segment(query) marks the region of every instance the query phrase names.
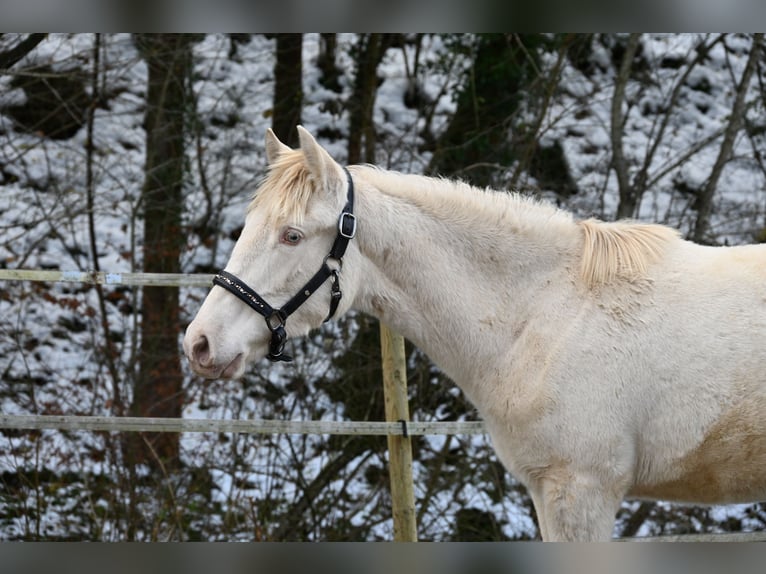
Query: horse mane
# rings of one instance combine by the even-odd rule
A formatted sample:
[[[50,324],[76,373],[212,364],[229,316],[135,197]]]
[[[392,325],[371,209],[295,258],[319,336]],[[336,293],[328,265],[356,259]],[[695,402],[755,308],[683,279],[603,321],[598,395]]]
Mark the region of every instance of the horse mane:
[[[248,208],[248,212],[258,206],[264,207],[270,210],[272,216],[278,221],[290,220],[300,224],[305,216],[307,203],[312,190],[311,177],[305,166],[303,153],[299,150],[289,150],[280,154],[276,161],[270,164],[267,175],[258,187],[258,192],[253,198]]]
[[[607,284],[619,279],[629,280],[645,276],[648,266],[662,257],[669,242],[679,237],[679,233],[671,228],[655,224],[647,224],[628,221],[604,222],[593,219],[578,222],[584,233],[584,243],[581,264],[581,275],[586,284],[592,288]]]
[[[530,196],[474,187],[464,182],[401,173],[366,165],[365,177],[380,188],[386,188],[389,193],[404,196],[439,217],[448,217],[453,220],[464,219],[475,229],[480,229],[487,221],[496,220],[517,233],[535,233],[541,230],[550,238],[568,238],[572,229],[583,229],[584,241],[581,248],[580,278],[590,289],[622,280],[634,280],[645,276],[650,265],[662,257],[668,245],[679,237],[678,231],[665,226],[632,221],[604,222],[594,219],[575,222],[571,214],[551,204]]]
[[[421,209],[437,218],[445,218],[466,224],[476,230],[482,229],[490,222],[518,231],[527,230],[551,229],[552,234],[562,227],[570,228],[573,220],[571,214],[535,197],[518,193],[477,187],[463,181],[446,178],[402,173],[367,165],[364,172],[365,179],[379,189],[385,189],[387,194],[400,197],[416,205]]]

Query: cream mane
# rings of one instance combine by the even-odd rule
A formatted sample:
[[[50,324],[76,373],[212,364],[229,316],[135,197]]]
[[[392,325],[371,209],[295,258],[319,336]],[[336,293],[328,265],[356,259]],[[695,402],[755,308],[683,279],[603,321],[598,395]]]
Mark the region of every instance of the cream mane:
[[[571,215],[549,203],[515,193],[479,189],[464,183],[420,176],[406,175],[374,168],[364,171],[365,180],[393,194],[403,196],[438,217],[473,219],[476,224],[491,221],[502,221],[516,232],[545,229],[553,237],[564,234],[575,226],[583,230],[582,260],[580,270],[582,279],[588,287],[593,288],[620,280],[633,280],[646,274],[648,266],[659,259],[665,251],[667,244],[680,236],[676,230],[659,225],[625,221],[607,223],[592,219],[575,223]]]
[[[406,174],[365,166],[363,176],[365,181],[393,196],[400,197],[416,205],[423,211],[436,217],[469,224],[478,232],[489,226],[504,227],[519,232],[542,230],[554,234],[571,229],[573,225],[572,215],[548,203],[518,193],[477,188],[464,182],[434,177]]]
[[[608,223],[590,219],[578,223],[584,234],[584,242],[581,266],[581,275],[586,284],[590,287],[608,284],[618,279],[631,280],[645,276],[648,266],[659,259],[664,254],[667,244],[680,236],[676,230],[660,225],[621,221]]]

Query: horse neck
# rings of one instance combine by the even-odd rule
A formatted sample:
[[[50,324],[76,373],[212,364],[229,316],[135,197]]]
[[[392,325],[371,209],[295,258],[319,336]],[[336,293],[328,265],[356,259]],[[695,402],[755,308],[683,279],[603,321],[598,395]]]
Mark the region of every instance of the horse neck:
[[[568,273],[580,236],[574,225],[520,226],[512,210],[518,208],[510,198],[499,199],[478,192],[477,201],[487,200],[493,204],[474,213],[464,202],[455,204],[453,209],[439,197],[440,206],[429,206],[414,178],[411,190],[406,177],[398,175],[400,185],[395,192],[384,188],[376,178],[374,186],[361,181],[358,205],[360,228],[358,243],[364,262],[360,269],[359,290],[353,306],[380,319],[412,341],[423,350],[454,380],[470,377],[468,363],[485,365],[511,343],[514,326],[525,320],[534,299],[538,300],[545,284]],[[528,202],[520,207],[532,210]]]

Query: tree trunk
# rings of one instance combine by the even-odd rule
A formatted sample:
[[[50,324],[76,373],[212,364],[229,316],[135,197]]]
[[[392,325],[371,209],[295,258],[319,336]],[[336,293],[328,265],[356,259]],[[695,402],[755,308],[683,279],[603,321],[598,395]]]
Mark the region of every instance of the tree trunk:
[[[337,35],[334,33],[322,33],[320,36],[320,47],[317,61],[317,65],[321,72],[320,83],[326,88],[336,92],[341,92],[341,87],[339,81],[341,71],[338,67],[336,61]]]
[[[180,273],[179,257],[183,241],[181,226],[184,155],[185,109],[187,102],[187,84],[191,68],[190,38],[185,35],[163,34],[142,34],[135,36],[135,42],[148,67],[147,109],[145,115],[146,147],[145,179],[142,191],[144,222],[144,272]],[[180,417],[182,408],[182,375],[178,342],[180,330],[178,287],[153,287],[144,289],[142,298],[141,345],[140,366],[135,386],[132,413],[137,416]],[[174,466],[178,463],[179,437],[173,433],[141,433],[133,442],[133,461],[146,463],[155,468]]]
[[[297,146],[298,142],[296,127],[301,123],[302,101],[302,47],[303,39],[302,34],[276,34],[276,44],[275,83],[272,122],[272,128],[279,139],[292,147]]]
[[[361,35],[358,44],[356,75],[353,93],[349,101],[349,117],[348,163],[355,164],[363,161],[373,163],[375,159],[375,132],[373,118],[374,106],[378,82],[377,69],[389,41],[389,35],[372,33]]]
[[[622,108],[625,98],[625,91],[629,79],[633,61],[638,49],[641,35],[633,32],[628,40],[615,83],[611,105],[611,118],[610,133],[612,148],[612,166],[617,177],[619,196],[619,202],[617,212],[617,219],[633,217],[640,200],[640,195],[643,190],[637,190],[631,185],[628,162],[624,154],[623,143],[624,118]]]

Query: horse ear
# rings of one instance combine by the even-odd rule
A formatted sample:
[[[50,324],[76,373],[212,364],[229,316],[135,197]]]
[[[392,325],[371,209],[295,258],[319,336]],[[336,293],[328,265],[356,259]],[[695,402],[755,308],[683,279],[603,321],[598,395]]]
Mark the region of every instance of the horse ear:
[[[332,179],[336,177],[340,177],[340,170],[338,165],[326,150],[316,142],[315,138],[302,126],[297,127],[299,135],[300,146],[305,158],[306,165],[309,171],[319,183],[326,186],[332,183]]]
[[[271,128],[266,130],[265,141],[265,148],[267,160],[269,164],[273,164],[282,152],[291,150],[291,148],[280,141]]]

